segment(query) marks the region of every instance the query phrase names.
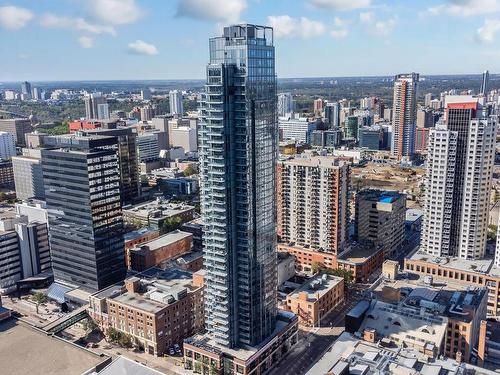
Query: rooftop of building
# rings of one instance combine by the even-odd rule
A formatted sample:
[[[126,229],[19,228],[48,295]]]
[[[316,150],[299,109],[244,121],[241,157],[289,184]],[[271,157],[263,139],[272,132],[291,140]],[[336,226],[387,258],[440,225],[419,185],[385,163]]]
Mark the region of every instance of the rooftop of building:
[[[194,207],[183,203],[171,203],[163,199],[157,199],[155,200],[146,202],[135,205],[130,205],[123,207],[123,211],[125,214],[127,213],[148,218],[152,218],[173,216],[187,211],[194,210]]]
[[[306,293],[308,302],[315,302],[322,297],[333,288],[339,284],[344,282],[344,278],[325,274],[320,274],[313,277],[290,294],[289,295],[290,298],[296,299],[300,298],[301,293]]]
[[[158,232],[158,229],[156,229],[148,227],[144,227],[124,234],[124,241],[130,241],[143,236],[150,233]]]
[[[54,336],[49,336],[44,332],[39,331],[18,320],[8,319],[0,323],[0,354],[1,372],[5,374],[14,375],[37,374],[56,374],[79,375],[108,361],[109,356],[97,354]]]
[[[146,366],[142,364],[122,356],[119,356],[115,359],[107,366],[98,373],[100,375],[139,375],[158,375],[163,373]]]
[[[373,300],[359,329],[360,333],[366,330],[376,330],[377,341],[384,339],[389,346],[396,346],[400,345],[404,342],[410,346],[414,345],[422,347],[426,346],[430,344],[429,348],[439,350],[445,337],[448,321],[447,317],[440,316],[428,311],[423,311],[417,307],[404,304],[394,304],[377,300]]]
[[[348,248],[337,256],[337,260],[345,263],[356,264],[362,264],[380,252],[383,248],[376,248],[373,244],[365,243],[352,243],[349,248]]]
[[[180,231],[181,230],[175,230],[173,231],[158,237],[152,240],[138,245],[130,251],[143,251],[145,250],[154,251],[174,243],[188,238],[192,237],[192,233]]]
[[[500,277],[500,269],[494,265],[493,259],[489,258],[473,260],[462,259],[455,257],[438,257],[425,253],[422,249],[411,256],[410,260],[422,261],[437,264],[441,267],[452,268],[457,270],[477,273]]]
[[[440,282],[433,283],[429,277],[421,277],[417,279],[410,279],[405,276],[396,280],[383,280],[374,290],[374,295],[378,298],[388,302],[397,303],[407,306],[422,308],[432,313],[462,321],[469,322],[473,319],[478,308],[482,305],[485,295],[487,292],[485,288],[461,285],[457,283],[451,283]]]
[[[344,160],[338,158],[333,156],[317,156],[305,154],[301,154],[297,156],[283,161],[284,164],[290,165],[312,167],[340,167],[350,164]]]
[[[228,348],[217,343],[211,338],[209,334],[198,334],[183,341],[186,343],[206,350],[218,354],[223,353],[249,363],[253,358],[253,357],[258,355],[260,350],[267,346],[272,341],[287,330],[291,323],[295,322],[297,319],[296,315],[287,311],[279,310],[277,317],[275,328],[271,334],[263,341],[259,345],[252,347],[248,346],[244,346],[237,348]]]
[[[340,374],[342,370],[349,374],[375,375],[380,374],[392,374],[409,375],[413,374],[432,375],[457,375],[465,373],[473,375],[492,375],[496,373],[464,363],[460,364],[452,359],[431,359],[415,350],[410,348],[387,348],[361,340],[345,331],[305,375]]]
[[[412,208],[408,208],[406,211],[406,215],[405,220],[408,222],[413,222],[423,217],[424,214],[423,210]]]
[[[192,262],[201,258],[203,258],[203,252],[201,251],[191,251],[189,252],[184,254],[176,258],[176,262],[183,264],[187,264]]]
[[[402,199],[405,195],[397,191],[390,191],[374,189],[367,189],[358,191],[357,196],[361,197],[366,200],[379,202],[382,203],[392,203],[398,200],[398,199]]]
[[[180,300],[189,293],[199,288],[192,285],[192,281],[193,273],[177,269],[171,269],[163,270],[154,267],[140,273],[136,273],[124,281],[128,280],[138,282],[138,288],[136,292],[129,292],[124,288],[117,285],[108,288],[107,297],[116,302],[151,313],[156,313],[162,310],[167,306]],[[95,294],[98,298],[102,296],[102,291]],[[118,295],[114,294],[118,291]]]

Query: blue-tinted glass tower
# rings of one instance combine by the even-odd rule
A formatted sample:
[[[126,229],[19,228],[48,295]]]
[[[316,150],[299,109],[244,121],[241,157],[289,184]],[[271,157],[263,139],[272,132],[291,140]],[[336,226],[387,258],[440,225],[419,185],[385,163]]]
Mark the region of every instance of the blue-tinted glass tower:
[[[275,246],[276,236],[276,203],[275,194],[277,146],[278,137],[275,62],[272,28],[261,26],[243,24],[226,27],[222,36],[210,39],[210,61],[207,67],[206,92],[201,104],[200,139],[201,193],[204,230],[203,242],[206,273],[205,294],[206,328],[215,341],[224,346],[256,345],[270,335],[274,329],[277,311],[276,302],[277,279]]]

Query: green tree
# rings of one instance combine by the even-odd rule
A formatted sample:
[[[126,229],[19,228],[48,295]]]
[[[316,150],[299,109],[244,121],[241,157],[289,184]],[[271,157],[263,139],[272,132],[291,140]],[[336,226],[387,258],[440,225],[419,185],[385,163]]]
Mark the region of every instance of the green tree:
[[[36,312],[38,315],[39,311],[39,306],[42,304],[46,303],[48,299],[46,295],[44,293],[40,292],[36,292],[33,296],[32,298],[33,300],[36,304]]]
[[[193,175],[197,173],[195,169],[190,165],[183,171],[185,177],[187,177]]]
[[[99,328],[97,324],[90,318],[88,318],[84,320],[83,319],[82,324],[83,328],[86,332],[90,333]]]
[[[194,372],[197,373],[201,373],[202,371],[202,365],[199,361],[195,361],[194,366]]]
[[[69,132],[69,123],[66,121],[62,122],[56,122],[54,127],[50,128],[48,128],[40,129],[40,132],[50,135],[59,135],[68,134]]]
[[[160,229],[160,233],[163,234],[167,233],[179,228],[182,223],[182,219],[177,216],[173,216],[175,217],[170,217],[164,220],[162,224]]]
[[[126,348],[131,348],[133,345],[132,337],[130,335],[121,333],[120,337],[118,341],[119,345]]]
[[[219,373],[219,371],[215,365],[211,364],[210,367],[210,375],[218,375]]]
[[[319,271],[322,273],[334,276],[343,277],[345,281],[346,284],[353,282],[353,278],[351,273],[349,271],[341,269],[334,269],[326,268]]]
[[[141,174],[140,179],[141,186],[148,186],[149,182],[149,180],[147,176],[148,175],[142,175]]]
[[[108,337],[109,341],[114,342],[118,342],[118,341],[120,338],[121,334],[119,331],[112,327],[109,327],[106,332],[106,336]]]
[[[324,265],[320,262],[315,261],[315,262],[312,263],[311,268],[313,274],[315,274],[319,272],[323,269],[324,269]]]

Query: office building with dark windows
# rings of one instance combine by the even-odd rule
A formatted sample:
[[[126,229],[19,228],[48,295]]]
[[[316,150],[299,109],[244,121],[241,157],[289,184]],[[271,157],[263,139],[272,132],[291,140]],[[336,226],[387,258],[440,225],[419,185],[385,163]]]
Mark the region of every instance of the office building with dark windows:
[[[98,290],[124,279],[126,270],[124,258],[123,225],[120,196],[120,176],[117,152],[117,138],[106,136],[82,136],[78,134],[45,138],[45,144],[49,148],[42,150],[42,163],[50,232],[50,243],[55,281],[90,290]]]

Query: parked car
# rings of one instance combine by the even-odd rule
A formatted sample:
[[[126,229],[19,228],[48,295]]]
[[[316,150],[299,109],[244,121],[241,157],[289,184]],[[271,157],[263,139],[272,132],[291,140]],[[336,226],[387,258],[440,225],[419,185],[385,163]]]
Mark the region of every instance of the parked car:
[[[174,354],[175,356],[175,351],[173,347],[170,347],[169,350],[169,355],[173,356]]]
[[[181,353],[181,349],[179,345],[178,344],[174,344],[174,347],[175,353],[180,355]]]

